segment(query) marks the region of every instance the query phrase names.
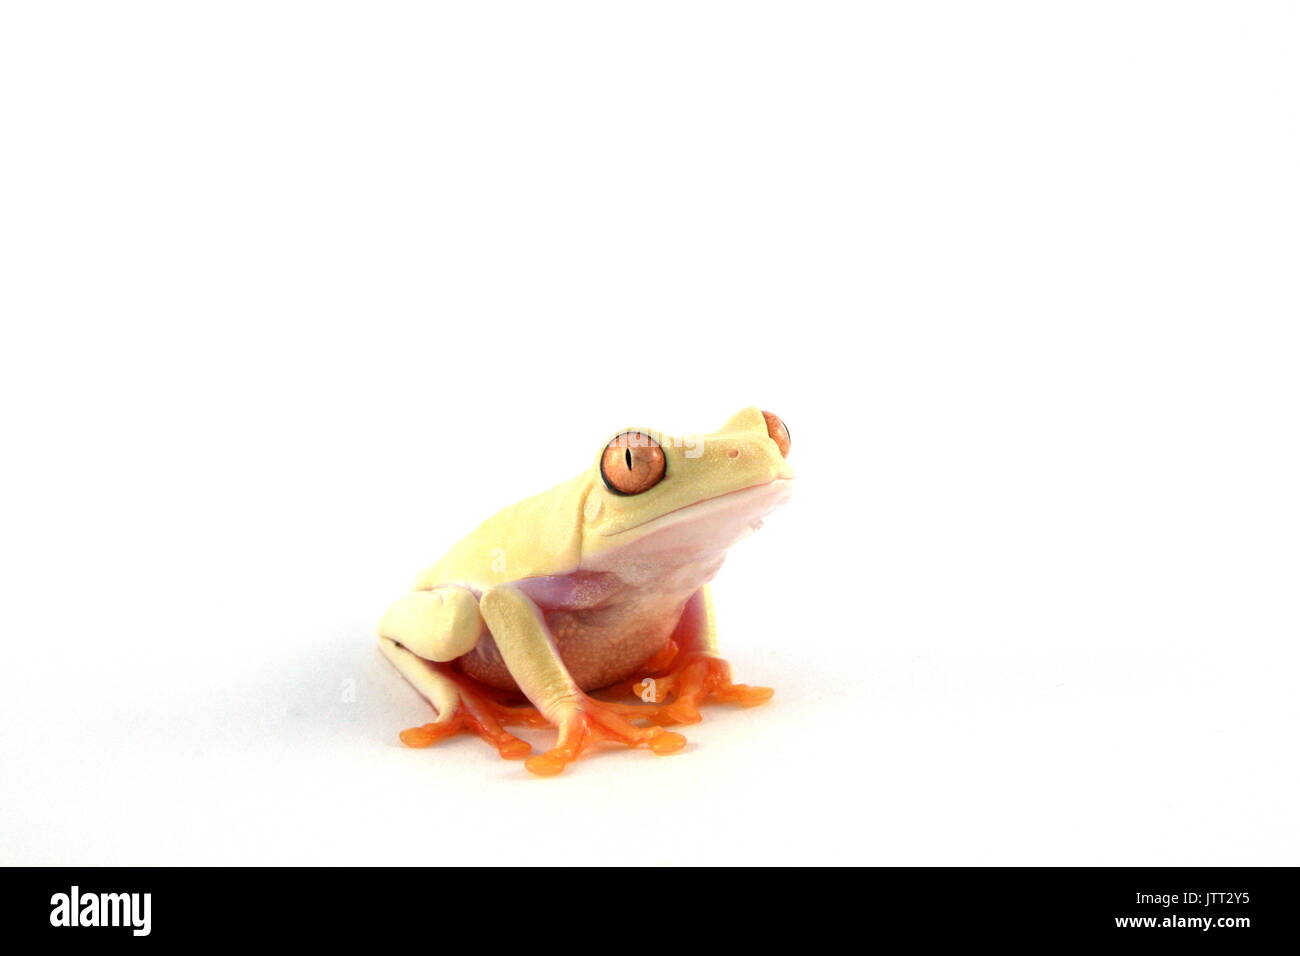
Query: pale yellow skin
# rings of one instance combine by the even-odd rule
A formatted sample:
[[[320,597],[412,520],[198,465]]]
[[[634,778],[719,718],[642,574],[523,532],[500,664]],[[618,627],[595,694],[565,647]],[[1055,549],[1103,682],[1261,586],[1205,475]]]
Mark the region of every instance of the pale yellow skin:
[[[670,607],[679,618],[693,617],[700,653],[717,654],[716,629],[706,586],[727,548],[789,495],[794,473],[768,432],[761,410],[750,407],[736,414],[716,432],[681,439],[640,428],[658,439],[666,457],[666,478],[639,495],[624,496],[607,489],[599,473],[601,443],[592,466],[569,481],[508,507],[483,523],[416,579],[413,591],[390,607],[379,624],[380,648],[399,671],[448,719],[457,706],[460,692],[455,682],[423,661],[446,662],[462,659],[462,667],[496,665],[495,677],[510,680],[561,731],[588,699],[584,692],[611,682],[609,675],[633,671],[641,648],[620,643],[627,629],[610,631],[611,660],[585,661],[577,678],[565,664],[542,608],[528,595],[551,582],[614,580],[642,601],[623,611],[630,626],[652,617],[649,607]],[[590,658],[592,634],[599,642],[604,632],[587,629],[583,651]],[[647,640],[658,640],[658,631],[647,627]],[[497,648],[479,646],[486,638]]]

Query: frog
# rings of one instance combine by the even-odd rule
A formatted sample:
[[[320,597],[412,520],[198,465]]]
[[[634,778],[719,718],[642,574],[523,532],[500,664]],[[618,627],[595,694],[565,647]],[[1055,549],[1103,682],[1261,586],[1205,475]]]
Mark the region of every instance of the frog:
[[[676,437],[645,427],[623,428],[605,441],[594,461],[577,476],[497,512],[416,577],[409,591],[387,608],[377,627],[380,652],[435,711],[435,720],[399,733],[405,745],[421,749],[460,733],[474,734],[539,777],[555,776],[599,742],[666,755],[681,751],[687,739],[669,728],[701,721],[700,705],[715,701],[755,707],[773,697],[772,688],[733,683],[731,665],[720,653],[711,583],[731,547],[760,527],[768,514],[789,500],[794,486],[789,429],[779,416],[751,405],[732,416],[715,432]],[[505,728],[512,726],[547,728],[556,733],[553,747],[535,755],[530,744]]]

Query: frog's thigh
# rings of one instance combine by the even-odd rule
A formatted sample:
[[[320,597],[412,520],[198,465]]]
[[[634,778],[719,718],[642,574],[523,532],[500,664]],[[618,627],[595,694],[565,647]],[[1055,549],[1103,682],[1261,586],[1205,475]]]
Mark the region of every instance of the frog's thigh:
[[[423,659],[441,662],[450,661],[471,651],[486,629],[474,593],[465,588],[456,586],[446,586],[428,590],[410,592],[387,609],[378,629],[380,636],[397,643]]]

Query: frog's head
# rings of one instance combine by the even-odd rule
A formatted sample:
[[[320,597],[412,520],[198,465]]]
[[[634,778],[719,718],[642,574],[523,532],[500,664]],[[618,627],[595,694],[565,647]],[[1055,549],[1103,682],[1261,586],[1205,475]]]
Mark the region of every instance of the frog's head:
[[[584,510],[583,549],[585,560],[637,543],[639,551],[722,551],[761,524],[761,518],[790,497],[794,474],[787,459],[790,449],[790,433],[779,417],[752,406],[737,413],[714,433],[687,437],[670,436],[645,428],[624,429],[609,440],[596,459]]]

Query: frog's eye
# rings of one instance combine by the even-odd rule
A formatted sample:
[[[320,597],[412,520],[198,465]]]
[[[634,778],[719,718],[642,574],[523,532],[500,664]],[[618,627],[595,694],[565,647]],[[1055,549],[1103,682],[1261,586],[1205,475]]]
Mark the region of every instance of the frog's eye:
[[[606,486],[610,491],[620,495],[637,495],[653,487],[664,478],[666,471],[666,460],[663,450],[655,439],[645,433],[632,431],[619,435],[610,442],[603,453],[600,468],[601,476]]]
[[[776,415],[767,411],[762,412],[765,420],[768,434],[776,443],[783,457],[788,457],[791,444],[790,434],[784,422]]]

